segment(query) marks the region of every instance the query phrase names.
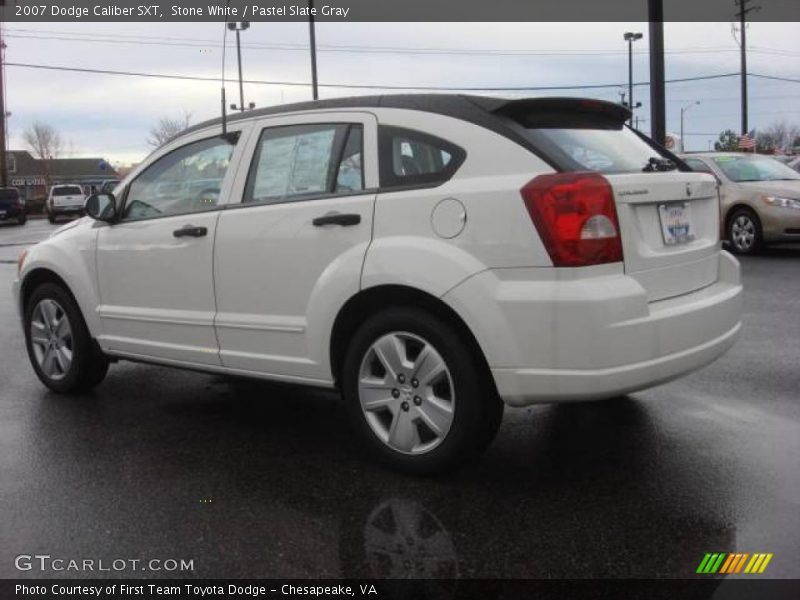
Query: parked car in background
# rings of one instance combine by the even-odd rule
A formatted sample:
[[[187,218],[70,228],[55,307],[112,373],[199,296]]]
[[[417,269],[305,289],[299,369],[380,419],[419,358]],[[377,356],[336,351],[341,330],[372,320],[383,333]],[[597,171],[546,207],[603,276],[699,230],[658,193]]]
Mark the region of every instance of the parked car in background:
[[[14,220],[20,225],[24,225],[27,217],[27,209],[25,201],[20,195],[18,189],[14,187],[0,187],[0,221],[9,221]]]
[[[796,156],[798,157],[793,157],[793,158],[788,164],[788,166],[796,171],[800,172],[800,156]]]
[[[83,214],[86,197],[80,185],[68,184],[54,185],[51,187],[45,208],[48,220],[54,224],[58,216],[79,216]]]
[[[718,179],[720,190],[721,224],[725,237],[735,252],[741,254],[751,254],[757,252],[764,244],[800,241],[800,174],[788,166],[768,156],[746,153],[712,153],[687,154],[682,158],[693,170],[712,174]]]
[[[122,182],[117,194],[96,194],[86,202],[87,219],[62,230],[21,256],[15,289],[32,367],[43,383],[61,394],[91,387],[103,380],[111,360],[130,359],[223,374],[263,378],[340,389],[354,432],[370,454],[399,469],[420,473],[444,469],[479,453],[497,433],[504,406],[610,398],[671,380],[710,363],[730,348],[739,334],[742,290],[737,260],[719,247],[717,184],[711,176],[690,172],[668,152],[626,126],[630,111],[616,104],[596,100],[545,98],[512,100],[451,95],[407,95],[335,99],[249,111],[227,121],[227,134],[218,120],[194,126],[156,151]]]

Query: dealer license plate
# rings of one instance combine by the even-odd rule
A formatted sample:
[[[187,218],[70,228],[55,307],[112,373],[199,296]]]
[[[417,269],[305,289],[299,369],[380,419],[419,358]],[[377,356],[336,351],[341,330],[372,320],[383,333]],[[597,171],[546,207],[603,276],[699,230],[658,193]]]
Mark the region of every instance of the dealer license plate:
[[[663,237],[665,245],[672,246],[687,243],[695,239],[695,236],[691,222],[691,215],[689,202],[678,203],[660,204],[658,208]]]

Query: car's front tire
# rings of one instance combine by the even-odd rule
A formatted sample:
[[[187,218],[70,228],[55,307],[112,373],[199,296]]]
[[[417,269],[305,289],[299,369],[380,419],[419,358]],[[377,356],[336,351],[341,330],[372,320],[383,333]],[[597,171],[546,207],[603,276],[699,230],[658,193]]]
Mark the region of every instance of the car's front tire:
[[[389,308],[372,316],[356,331],[346,353],[341,380],[346,407],[357,436],[371,455],[392,468],[417,474],[428,474],[448,469],[476,455],[492,440],[501,420],[503,405],[489,381],[485,365],[474,353],[458,331],[447,322],[425,311],[409,308]]]
[[[732,250],[737,254],[742,255],[751,255],[757,253],[761,248],[763,244],[763,234],[760,220],[756,214],[751,210],[747,208],[740,208],[735,211],[729,216],[727,226],[727,237]]]
[[[52,390],[59,393],[68,393],[89,389],[100,383],[108,372],[109,360],[99,349],[91,337],[75,300],[62,286],[54,283],[45,283],[38,286],[32,293],[25,306],[24,319],[27,351],[34,370],[39,379]]]

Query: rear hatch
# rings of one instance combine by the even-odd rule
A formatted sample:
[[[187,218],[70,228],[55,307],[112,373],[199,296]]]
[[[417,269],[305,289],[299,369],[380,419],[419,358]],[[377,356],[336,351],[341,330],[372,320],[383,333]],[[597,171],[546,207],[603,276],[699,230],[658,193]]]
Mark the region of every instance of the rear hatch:
[[[690,292],[714,283],[718,279],[719,225],[719,206],[716,182],[706,174],[673,171],[664,173],[653,173],[606,175],[614,192],[621,233],[625,270],[646,289],[650,302]]]
[[[53,203],[55,207],[70,208],[83,207],[84,199],[81,188],[77,186],[64,186],[62,187],[57,187],[53,189]]]
[[[601,101],[566,98],[541,98],[506,102],[492,109],[515,134],[522,136],[530,149],[548,162],[559,172],[599,172],[610,184],[614,197],[621,239],[625,272],[638,281],[646,291],[650,302],[691,292],[714,283],[718,277],[719,231],[719,205],[717,184],[710,175],[679,170],[679,160],[672,154],[625,126],[629,111],[623,106]]]
[[[17,189],[11,188],[0,188],[0,209],[6,209],[17,206],[19,198],[19,193]]]
[[[0,218],[6,217],[8,213],[14,214],[19,205],[19,194],[17,189],[13,188],[0,188]]]

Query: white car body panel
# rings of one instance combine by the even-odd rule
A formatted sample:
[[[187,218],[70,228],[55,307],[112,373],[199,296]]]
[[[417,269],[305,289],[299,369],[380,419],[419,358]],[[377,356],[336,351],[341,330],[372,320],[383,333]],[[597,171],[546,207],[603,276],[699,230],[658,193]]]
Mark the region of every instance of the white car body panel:
[[[97,238],[97,281],[100,305],[95,308],[103,324],[103,332],[96,337],[102,348],[110,354],[122,353],[155,359],[168,359],[198,364],[219,365],[220,361],[214,323],[216,307],[212,265],[216,227],[220,210],[131,221],[100,227]],[[204,130],[165,146],[150,158],[156,160],[180,146],[219,134],[215,131]],[[203,237],[174,237],[173,232],[188,225],[207,228],[208,234]],[[237,165],[246,142],[249,125],[243,129],[235,128],[242,136],[234,151],[230,164]],[[220,198],[224,201],[230,197],[235,169],[229,169],[220,189]]]
[[[221,212],[214,263],[217,292],[216,332],[219,340],[221,361],[224,366],[253,372],[274,373],[332,383],[328,346],[331,325],[339,308],[358,291],[362,265],[371,238],[375,192],[273,204],[245,205]],[[302,118],[299,123],[353,123],[362,125],[366,160],[364,166],[365,188],[369,190],[378,187],[377,154],[377,121],[371,113],[351,111],[327,111]],[[311,220],[332,212],[359,214],[362,222],[352,227],[327,226],[315,227]],[[298,117],[272,117],[256,121],[247,154],[253,154],[263,128],[298,124]],[[247,169],[241,169],[233,196],[243,198]]]
[[[359,292],[387,285],[411,287],[438,299],[460,316],[474,336],[489,365],[500,396],[509,404],[601,398],[649,387],[700,367],[721,355],[734,342],[740,328],[741,298],[738,263],[719,248],[717,191],[710,176],[673,172],[606,176],[614,189],[625,262],[577,268],[555,268],[521,200],[520,189],[537,175],[554,172],[554,168],[523,147],[490,130],[456,118],[416,110],[377,108],[322,110],[233,121],[228,128],[242,131],[222,187],[220,206],[210,211],[107,225],[86,220],[32,249],[20,275],[20,282],[35,269],[50,269],[64,279],[77,299],[91,333],[109,355],[204,370],[329,386],[335,385],[330,358],[331,329],[340,309]],[[365,193],[283,203],[239,206],[261,128],[270,125],[356,121],[364,126]],[[440,185],[400,190],[379,190],[377,123],[428,132],[467,149],[467,157],[455,176]],[[696,239],[679,247],[665,247],[658,227],[657,204],[676,201],[691,203]],[[219,134],[217,126],[183,136],[155,152],[118,186],[121,191],[157,158],[186,143]],[[310,220],[331,211],[361,214],[361,223],[353,227],[313,227]],[[171,232],[187,224],[207,227],[207,237],[174,239]],[[443,217],[436,210],[444,201],[450,207]],[[441,220],[456,234],[442,235]]]

